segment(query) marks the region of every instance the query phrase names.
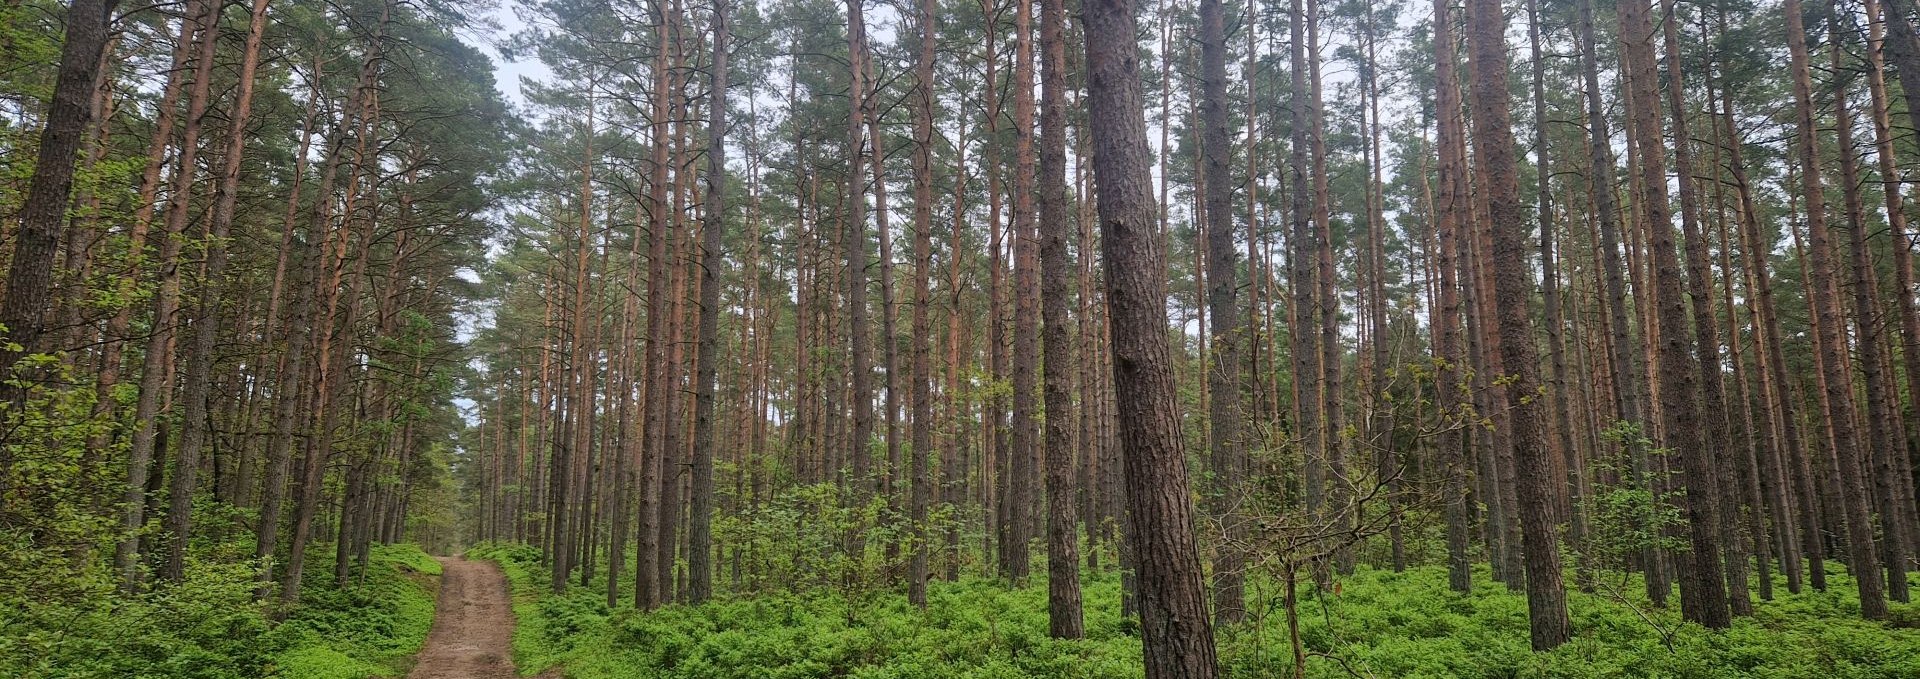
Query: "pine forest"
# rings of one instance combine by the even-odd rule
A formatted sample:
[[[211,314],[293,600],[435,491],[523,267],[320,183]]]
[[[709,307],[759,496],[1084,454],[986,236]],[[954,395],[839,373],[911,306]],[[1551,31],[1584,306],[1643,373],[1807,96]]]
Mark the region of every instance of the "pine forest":
[[[1920,678],[1920,156],[1920,2],[1892,0],[5,0],[0,23],[0,676],[27,679],[602,679],[1882,678]]]

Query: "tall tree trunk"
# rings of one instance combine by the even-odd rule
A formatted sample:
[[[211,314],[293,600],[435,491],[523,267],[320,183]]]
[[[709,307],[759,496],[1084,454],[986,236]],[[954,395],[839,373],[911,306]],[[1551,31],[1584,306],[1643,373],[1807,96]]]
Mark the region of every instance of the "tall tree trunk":
[[[227,238],[235,217],[238,186],[262,38],[265,29],[268,0],[253,0],[248,30],[237,81],[237,92],[228,123],[229,127],[221,171],[214,197],[212,220],[207,229],[208,242],[201,294],[198,302],[184,380],[185,385],[181,443],[176,472],[172,483],[168,518],[169,550],[162,576],[175,583],[184,577],[184,560],[190,529],[196,463],[211,431],[208,403],[214,352],[220,326],[219,294],[227,263]]]
[[[1889,97],[1885,80],[1883,23],[1869,22],[1868,76],[1871,95],[1877,157],[1885,201],[1894,279],[1894,310],[1898,317],[1900,332],[1898,341],[1910,400],[1909,409],[1902,413],[1896,396],[1891,408],[1898,414],[1904,414],[1904,430],[1898,430],[1911,446],[1920,436],[1920,381],[1920,308],[1915,301],[1915,280],[1911,241],[1904,209],[1903,185],[1893,147]],[[1905,530],[1911,549],[1920,549],[1920,506],[1913,498],[1915,480],[1909,474],[1905,486],[1904,514],[1907,518]],[[1914,466],[1913,450],[1902,448],[1894,452],[1904,468]],[[1865,4],[1869,16],[1877,15],[1878,3],[1870,0]],[[1920,100],[1920,91],[1907,101],[1910,107]],[[1902,89],[1906,91],[1909,81],[1902,77]],[[1915,79],[1913,86],[1920,87],[1920,79]]]
[[[1438,141],[1438,174],[1441,185],[1440,198],[1434,210],[1435,238],[1438,242],[1438,307],[1433,324],[1437,398],[1442,417],[1438,445],[1441,450],[1446,500],[1447,541],[1450,589],[1463,594],[1471,592],[1471,528],[1473,508],[1467,490],[1467,477],[1472,465],[1463,429],[1470,425],[1462,412],[1462,368],[1468,363],[1461,347],[1461,303],[1458,259],[1460,255],[1459,235],[1467,210],[1465,131],[1457,72],[1451,0],[1435,0],[1433,11]]]
[[[0,386],[0,396],[19,405],[27,394],[10,383],[18,363],[24,355],[46,351],[42,338],[45,333],[60,233],[66,221],[77,157],[91,122],[93,96],[117,0],[73,0],[66,15],[64,40],[52,95],[39,136],[34,170],[20,206],[4,300],[0,300],[0,326],[7,334],[8,346],[0,348],[0,369],[8,379],[8,386]],[[12,484],[12,453],[0,444],[0,495],[9,491]]]
[[[1221,543],[1216,547],[1213,574],[1214,613],[1223,625],[1244,618],[1243,563],[1235,515],[1239,508],[1239,447],[1241,443],[1241,362],[1238,351],[1242,330],[1237,298],[1237,250],[1234,243],[1230,135],[1227,110],[1226,35],[1222,0],[1200,0],[1201,106],[1203,185],[1207,239],[1207,304],[1211,315],[1212,355],[1202,357],[1211,394],[1208,417],[1213,487],[1209,491],[1213,501],[1213,518],[1221,523]]]
[[[720,0],[714,5],[711,20],[713,57],[710,65],[709,140],[702,255],[698,341],[698,368],[694,419],[691,516],[688,538],[689,577],[688,602],[694,605],[704,603],[712,594],[712,510],[714,451],[713,413],[717,380],[717,342],[721,284],[717,275],[722,265],[726,216],[726,163],[725,145],[728,120],[728,51],[729,47],[728,0]]]
[[[136,401],[129,455],[128,513],[125,528],[137,532],[145,524],[144,501],[136,502],[136,491],[147,487],[150,473],[148,461],[153,459],[157,432],[170,424],[158,418],[173,384],[173,348],[181,295],[180,258],[197,177],[197,160],[202,124],[210,95],[218,33],[218,12],[224,0],[202,0],[192,6],[194,20],[199,26],[186,116],[174,179],[174,189],[168,201],[157,261],[159,280],[152,299],[151,333],[143,357],[143,370]],[[141,577],[131,559],[137,555],[139,537],[135,533],[124,540],[117,552],[125,591],[132,591]],[[197,464],[198,449],[193,460],[176,455],[176,467],[183,470]],[[168,565],[162,575],[171,581],[177,578]],[[152,464],[153,470],[163,470],[162,465]]]
[[[1905,452],[1896,448],[1897,410],[1883,380],[1887,361],[1875,326],[1878,315],[1877,277],[1869,251],[1853,132],[1854,121],[1848,101],[1850,94],[1843,68],[1847,68],[1838,34],[1829,37],[1831,63],[1834,74],[1834,109],[1844,213],[1847,223],[1851,261],[1849,287],[1852,291],[1854,334],[1857,340],[1866,404],[1867,435],[1865,464],[1870,465],[1881,526],[1881,553],[1885,563],[1889,598],[1903,602],[1909,600],[1905,548],[1907,541],[1902,477],[1891,458]]]
[[[1726,413],[1722,361],[1714,312],[1708,246],[1702,230],[1695,187],[1689,114],[1685,104],[1685,82],[1676,14],[1671,0],[1661,0],[1667,58],[1668,96],[1686,262],[1686,287],[1691,302],[1694,367],[1689,371],[1697,386],[1682,391],[1694,411],[1667,409],[1677,428],[1672,430],[1686,475],[1686,506],[1692,523],[1694,567],[1685,575],[1696,582],[1703,596],[1697,599],[1699,614],[1690,617],[1713,629],[1730,625],[1729,615],[1749,615],[1752,611],[1747,579],[1747,557],[1735,531],[1739,509]],[[1658,269],[1674,265],[1672,275],[1657,273],[1656,281],[1664,290],[1677,291],[1678,263],[1669,261],[1673,254],[1671,212],[1658,217],[1647,212],[1653,231],[1654,260]],[[1660,328],[1666,351],[1678,359],[1685,353],[1689,333],[1671,321],[1681,319],[1678,294],[1662,295],[1663,316]],[[1666,207],[1664,169],[1657,190],[1647,192],[1648,207]],[[1709,550],[1701,538],[1702,530],[1711,530],[1715,550]],[[1643,163],[1659,157],[1663,151],[1643,149]],[[1696,418],[1690,426],[1683,420],[1691,414]],[[1672,380],[1663,366],[1663,380]],[[1683,590],[1683,609],[1688,601]]]
[[[1072,270],[1066,241],[1076,226],[1069,213],[1066,192],[1066,69],[1064,0],[1041,0],[1040,47],[1043,73],[1038,167],[1039,259],[1044,337],[1045,473],[1048,574],[1049,632],[1054,638],[1077,639],[1085,636],[1080,593],[1076,497],[1074,493],[1073,341],[1069,315],[1070,297],[1069,282]]]
[[[1313,259],[1315,232],[1313,228],[1314,199],[1308,182],[1313,170],[1308,162],[1312,122],[1309,116],[1308,65],[1303,0],[1292,0],[1290,63],[1290,112],[1291,134],[1288,165],[1291,172],[1288,239],[1289,286],[1292,297],[1288,322],[1292,371],[1294,436],[1301,441],[1305,459],[1304,490],[1307,513],[1318,516],[1326,504],[1326,453],[1321,427],[1323,401],[1319,398],[1320,359],[1318,326],[1319,317],[1314,311],[1318,287]]]
[[[1773,424],[1780,431],[1771,464],[1775,486],[1775,521],[1784,527],[1783,535],[1797,532],[1805,539],[1802,546],[1789,539],[1780,544],[1790,592],[1798,593],[1802,583],[1801,556],[1805,555],[1813,587],[1824,590],[1824,547],[1819,537],[1819,508],[1804,474],[1797,473],[1807,459],[1797,414],[1797,402],[1790,397],[1779,325],[1773,298],[1768,256],[1773,244],[1762,242],[1757,210],[1745,170],[1743,141],[1733,127],[1731,93],[1723,91],[1721,125],[1727,141],[1729,172],[1739,200],[1739,236],[1750,299],[1748,306],[1754,323],[1756,365],[1761,378],[1761,394]],[[1804,499],[1798,503],[1799,517],[1794,517],[1794,495]],[[1797,518],[1801,524],[1796,528],[1791,522]]]
[[[1613,366],[1612,395],[1618,406],[1618,419],[1634,427],[1622,443],[1628,452],[1633,487],[1646,488],[1652,483],[1643,438],[1652,436],[1643,406],[1646,391],[1641,380],[1644,373],[1636,350],[1628,310],[1624,267],[1621,257],[1619,210],[1614,185],[1614,155],[1598,74],[1598,44],[1595,35],[1593,0],[1582,0],[1578,3],[1580,48],[1584,83],[1589,145],[1589,188],[1598,222],[1600,267],[1604,277],[1604,299],[1609,327],[1607,350]],[[1640,553],[1647,593],[1656,606],[1664,606],[1670,589],[1656,549],[1648,548]]]
[[[1858,456],[1859,441],[1854,426],[1853,391],[1848,367],[1844,330],[1838,307],[1832,249],[1826,220],[1812,88],[1811,71],[1801,0],[1787,0],[1784,7],[1794,99],[1797,111],[1796,145],[1809,235],[1809,298],[1812,305],[1814,331],[1824,363],[1825,424],[1831,447],[1823,453],[1838,469],[1847,540],[1864,618],[1881,619],[1887,616],[1884,581],[1874,543],[1868,492]]]
[[[934,332],[930,318],[932,265],[933,175],[932,157],[935,48],[935,0],[917,0],[914,21],[918,36],[915,64],[915,87],[910,101],[913,109],[914,231],[914,305],[912,319],[910,397],[911,418],[910,449],[911,500],[908,507],[912,543],[908,579],[908,595],[910,602],[923,608],[928,605],[926,588],[929,575],[929,543],[928,523],[933,487],[928,468],[928,456],[934,454],[931,338]],[[951,456],[944,456],[940,466],[947,473],[955,462]],[[950,374],[947,389],[958,389]],[[949,332],[949,342],[957,342],[957,332]]]
[[[1011,479],[1005,501],[1009,506],[1010,530],[1005,558],[1008,577],[1017,583],[1025,581],[1030,569],[1029,544],[1035,537],[1036,478],[1041,443],[1039,437],[1041,399],[1037,397],[1040,344],[1039,311],[1035,294],[1039,285],[1035,204],[1035,158],[1033,147],[1035,104],[1033,93],[1035,62],[1032,35],[1033,0],[1015,0],[1013,95],[1014,170],[1013,187],[1014,317],[1012,358],[1012,447],[1006,456]]]
[[[1579,554],[1585,541],[1586,527],[1582,505],[1584,468],[1573,439],[1574,428],[1570,415],[1571,393],[1567,371],[1563,315],[1555,241],[1557,228],[1553,215],[1551,167],[1547,128],[1548,113],[1545,92],[1545,54],[1542,47],[1542,20],[1538,0],[1528,0],[1527,6],[1537,192],[1536,220],[1540,231],[1541,284],[1552,384],[1549,390],[1556,444],[1565,468],[1565,506],[1570,552]],[[1591,575],[1585,564],[1576,558],[1577,580],[1585,582]]]
[[[1915,301],[1915,279],[1911,237],[1903,211],[1898,209],[1900,180],[1898,174],[1887,169],[1893,164],[1890,137],[1881,147],[1882,176],[1890,212],[1888,222],[1894,246],[1891,250],[1897,289],[1896,308],[1900,316],[1902,364],[1909,395],[1905,421],[1910,445],[1920,441],[1920,304]],[[1888,39],[1884,45],[1884,55],[1894,63],[1911,124],[1920,124],[1920,33],[1916,32],[1912,17],[1915,8],[1913,0],[1886,0],[1880,9],[1888,31]],[[1882,101],[1875,106],[1876,129],[1891,129],[1885,92],[1878,96]],[[1876,65],[1868,70],[1871,79],[1884,92],[1884,69],[1879,63],[1883,50],[1869,49]],[[1920,464],[1915,451],[1908,450],[1909,466]],[[1877,36],[1880,25],[1876,23],[1872,26]],[[1920,525],[1910,525],[1913,530],[1920,531]],[[1868,3],[1869,14],[1873,5]]]
[[[1091,0],[1084,7],[1090,117],[1109,302],[1113,326],[1114,378],[1130,510],[1128,536],[1137,565],[1146,679],[1211,679],[1218,671],[1194,529],[1166,328],[1165,257],[1156,229],[1135,34],[1137,30],[1132,0]]]
[[[646,374],[643,402],[643,423],[640,435],[645,445],[639,482],[635,592],[636,608],[649,611],[662,602],[665,585],[659,577],[659,534],[667,498],[659,491],[668,457],[665,431],[670,425],[666,415],[674,387],[670,384],[668,313],[671,286],[667,242],[671,220],[668,201],[669,98],[672,81],[668,67],[669,39],[665,2],[655,2],[656,48],[653,64],[653,99],[651,103],[650,160],[647,198],[643,212],[649,215]]]
[[[1494,238],[1491,256],[1500,346],[1510,404],[1517,491],[1520,504],[1516,513],[1521,524],[1533,649],[1546,651],[1565,642],[1571,635],[1553,517],[1549,449],[1545,441],[1543,405],[1532,399],[1539,384],[1536,350],[1529,310],[1530,284],[1525,249],[1526,216],[1519,195],[1507,87],[1506,21],[1498,0],[1469,0],[1467,7],[1474,137],[1473,144]]]
[[[847,482],[854,498],[866,498],[864,488],[872,471],[868,448],[873,432],[873,390],[871,384],[871,352],[867,313],[868,263],[865,191],[861,189],[864,146],[863,131],[867,91],[865,76],[866,41],[863,0],[847,0],[850,65],[850,105],[847,151],[849,167],[846,183],[846,210],[843,241],[847,271],[847,300],[850,342],[851,404],[853,411],[851,439],[845,452],[851,463],[851,477]]]

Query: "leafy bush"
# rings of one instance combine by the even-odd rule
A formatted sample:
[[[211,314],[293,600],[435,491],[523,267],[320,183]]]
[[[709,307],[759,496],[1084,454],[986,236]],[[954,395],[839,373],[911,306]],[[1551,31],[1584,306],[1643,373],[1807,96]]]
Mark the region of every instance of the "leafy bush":
[[[254,563],[244,559],[190,558],[184,581],[135,595],[118,594],[110,569],[99,566],[82,567],[47,586],[83,596],[38,597],[9,595],[0,608],[0,676],[59,679],[253,679],[276,676],[291,679],[361,679],[372,676],[394,676],[423,643],[433,620],[434,596],[430,575],[439,573],[438,563],[412,545],[375,546],[365,583],[337,589],[324,574],[307,579],[302,604],[280,625],[271,625],[262,607],[253,600],[257,571]],[[331,550],[315,546],[310,570],[318,575],[330,572]],[[10,575],[0,574],[9,591],[28,589]]]

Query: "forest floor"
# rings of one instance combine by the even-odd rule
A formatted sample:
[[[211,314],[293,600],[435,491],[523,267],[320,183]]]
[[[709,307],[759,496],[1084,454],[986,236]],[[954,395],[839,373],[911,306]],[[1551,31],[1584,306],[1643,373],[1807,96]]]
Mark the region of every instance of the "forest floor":
[[[511,657],[512,638],[515,622],[506,578],[494,562],[469,560],[463,557],[438,557],[443,570],[435,620],[430,634],[407,679],[512,679],[517,677]]]

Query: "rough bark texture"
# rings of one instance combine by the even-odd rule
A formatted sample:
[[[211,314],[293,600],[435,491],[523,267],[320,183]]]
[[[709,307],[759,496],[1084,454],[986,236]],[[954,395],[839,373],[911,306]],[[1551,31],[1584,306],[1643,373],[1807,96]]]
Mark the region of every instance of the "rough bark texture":
[[[868,266],[865,192],[863,188],[863,128],[867,95],[863,64],[866,48],[863,0],[847,0],[849,23],[848,36],[851,59],[850,114],[847,151],[849,166],[845,190],[847,195],[843,242],[847,270],[846,299],[849,320],[852,429],[846,449],[851,471],[848,488],[854,489],[854,498],[865,498],[864,488],[872,469],[868,448],[873,432],[871,353],[867,304]]]
[[[1886,570],[1889,597],[1896,601],[1908,600],[1905,556],[1906,533],[1903,484],[1893,458],[1897,453],[1896,434],[1899,423],[1884,379],[1888,362],[1875,328],[1879,305],[1876,275],[1869,251],[1857,156],[1854,148],[1853,121],[1846,78],[1835,78],[1834,107],[1835,124],[1850,260],[1848,287],[1852,294],[1854,334],[1857,341],[1866,404],[1867,448],[1863,463],[1870,467],[1881,528],[1881,553]],[[1833,70],[1838,74],[1847,66],[1838,40],[1829,40]]]
[[[1035,536],[1036,477],[1040,472],[1036,463],[1040,445],[1038,413],[1042,401],[1036,397],[1039,351],[1039,310],[1035,306],[1038,281],[1033,138],[1035,113],[1032,26],[1033,0],[1015,0],[1014,24],[1013,119],[1014,149],[1013,205],[1014,307],[1012,355],[1011,448],[1003,456],[1010,476],[1005,501],[1007,505],[1007,544],[1003,546],[1006,577],[1022,583],[1030,571],[1030,544]]]
[[[1436,60],[1439,195],[1435,208],[1435,238],[1438,242],[1438,312],[1433,324],[1438,404],[1445,416],[1445,427],[1436,441],[1442,456],[1445,479],[1449,587],[1457,593],[1470,593],[1472,573],[1471,538],[1473,505],[1467,491],[1471,463],[1464,432],[1462,371],[1467,361],[1462,349],[1460,283],[1458,274],[1459,230],[1467,209],[1465,154],[1466,139],[1457,71],[1451,0],[1434,0],[1434,45]]]
[[[1579,0],[1579,29],[1589,145],[1589,187],[1598,223],[1598,257],[1604,280],[1604,305],[1608,322],[1607,353],[1613,368],[1611,386],[1619,420],[1640,428],[1637,435],[1624,442],[1632,469],[1632,485],[1644,488],[1649,482],[1645,447],[1636,436],[1651,436],[1643,407],[1646,392],[1642,384],[1641,354],[1635,351],[1632,326],[1629,321],[1624,267],[1620,253],[1619,207],[1615,191],[1614,158],[1599,78],[1598,45],[1595,35],[1593,0]],[[1655,605],[1663,605],[1668,595],[1668,586],[1656,552],[1650,549],[1641,553],[1647,592]]]
[[[1510,404],[1517,491],[1526,574],[1532,645],[1536,650],[1552,649],[1569,639],[1570,629],[1551,505],[1551,475],[1544,429],[1544,404],[1538,401],[1538,359],[1529,312],[1530,283],[1525,251],[1526,209],[1520,200],[1507,88],[1506,22],[1498,0],[1468,0],[1468,17],[1474,145],[1494,239],[1491,255],[1498,330]]]
[[[1131,552],[1136,568],[1146,675],[1147,679],[1210,679],[1218,673],[1212,628],[1208,617],[1177,410],[1167,333],[1165,257],[1157,230],[1135,37],[1137,29],[1132,0],[1090,0],[1084,7],[1090,120],[1112,335],[1114,384],[1128,499]]]
[[[1679,63],[1676,21],[1662,21],[1667,39],[1670,125],[1676,142],[1673,146],[1688,265],[1683,279],[1670,210],[1648,8],[1631,7],[1637,23],[1627,29],[1650,31],[1644,45],[1629,41],[1639,75],[1632,77],[1643,183],[1643,215],[1650,231],[1656,286],[1666,292],[1658,297],[1662,413],[1666,416],[1668,444],[1679,455],[1687,492],[1692,567],[1681,573],[1683,615],[1710,628],[1725,628],[1730,624],[1729,588],[1737,585],[1743,603],[1746,601],[1745,555],[1731,538],[1731,524],[1722,524],[1728,510],[1737,515],[1737,502],[1723,510],[1723,465],[1728,455],[1720,350],[1712,311],[1706,245],[1699,229],[1698,203],[1692,183],[1691,138],[1684,104],[1684,75]],[[1680,290],[1688,290],[1694,325],[1689,327]],[[1623,3],[1623,18],[1629,8],[1641,0]]]
[[[152,326],[143,354],[129,447],[129,482],[126,488],[124,527],[130,533],[120,544],[116,553],[125,589],[131,590],[141,577],[134,560],[140,550],[140,538],[132,533],[141,529],[147,520],[147,487],[164,476],[165,466],[155,459],[158,441],[171,422],[157,421],[172,386],[173,344],[181,295],[180,258],[196,176],[201,124],[210,94],[212,64],[217,32],[206,30],[215,20],[215,0],[202,0],[189,5],[189,20],[197,25],[189,67],[194,74],[189,90],[186,120],[176,158],[172,192],[166,202],[160,248],[154,257],[160,272],[151,298]]]
[[[1212,478],[1212,513],[1221,526],[1222,539],[1215,551],[1213,575],[1214,613],[1223,624],[1245,618],[1242,572],[1244,558],[1234,540],[1238,496],[1241,435],[1241,362],[1239,352],[1242,316],[1236,300],[1238,280],[1231,201],[1232,185],[1231,155],[1227,109],[1226,41],[1222,0],[1203,0],[1199,3],[1201,56],[1201,121],[1204,210],[1206,224],[1207,304],[1211,320],[1211,356],[1206,359],[1207,379],[1211,396],[1209,413]]]
[[[658,41],[653,67],[653,100],[651,104],[650,162],[647,200],[643,212],[648,215],[647,338],[644,363],[646,367],[641,436],[645,448],[640,470],[635,572],[636,608],[649,611],[661,602],[663,589],[659,577],[659,528],[665,500],[657,490],[665,474],[667,409],[673,391],[669,383],[667,319],[671,288],[667,252],[669,218],[667,200],[668,137],[669,133],[668,94],[671,80],[667,65],[667,32],[664,3],[655,3]]]
[[[1045,472],[1047,527],[1049,630],[1054,638],[1076,639],[1084,636],[1079,573],[1076,497],[1074,493],[1074,368],[1069,283],[1073,268],[1067,245],[1068,236],[1077,230],[1066,203],[1066,60],[1063,34],[1065,27],[1064,0],[1041,0],[1041,44],[1042,88],[1038,185],[1042,318],[1044,325]]]
[[[1831,447],[1822,452],[1837,468],[1847,541],[1864,617],[1879,620],[1887,615],[1884,580],[1875,546],[1868,492],[1857,451],[1860,443],[1854,424],[1853,388],[1849,373],[1845,333],[1838,305],[1831,241],[1826,220],[1812,88],[1810,65],[1801,0],[1786,0],[1784,9],[1797,117],[1796,145],[1809,238],[1809,300],[1812,305],[1814,330],[1824,365],[1825,424]]]
[[[1537,189],[1536,218],[1540,232],[1541,288],[1551,373],[1550,393],[1555,443],[1563,465],[1564,502],[1560,508],[1568,524],[1568,540],[1571,550],[1577,554],[1583,545],[1586,526],[1582,506],[1584,468],[1573,438],[1575,430],[1570,414],[1573,395],[1567,367],[1562,304],[1555,242],[1557,226],[1554,219],[1551,157],[1548,139],[1548,111],[1545,90],[1546,56],[1542,47],[1542,19],[1538,0],[1528,0],[1527,7]],[[1579,573],[1588,574],[1584,566]]]
[[[934,417],[932,412],[931,339],[934,331],[930,322],[932,259],[933,182],[932,171],[933,105],[935,45],[934,0],[918,0],[915,21],[919,33],[915,65],[915,88],[911,99],[914,117],[914,242],[915,282],[912,320],[910,470],[912,484],[909,513],[913,543],[908,579],[910,602],[923,607],[927,605],[926,587],[929,576],[929,550],[927,524],[933,489],[928,470],[928,456],[933,454]],[[954,459],[943,459],[942,472],[953,472]],[[956,332],[948,341],[958,341]]]
[[[714,486],[714,411],[718,374],[717,342],[721,284],[718,275],[722,265],[726,227],[726,153],[729,28],[727,0],[720,0],[714,4],[711,20],[713,59],[709,67],[711,81],[709,109],[706,188],[703,233],[697,360],[698,367],[694,420],[691,506],[688,539],[688,602],[699,605],[712,595],[712,518]]]
[[[212,219],[207,229],[208,243],[200,297],[195,311],[184,382],[181,451],[180,460],[197,460],[211,433],[208,410],[215,346],[221,322],[218,291],[223,284],[227,261],[227,239],[235,217],[239,178],[259,59],[260,46],[266,23],[267,0],[253,0],[248,31],[237,81],[237,92],[228,123],[228,134],[214,200]],[[185,554],[191,526],[191,514],[197,464],[180,464],[173,480],[167,524],[169,550],[162,577],[178,582],[184,575]]]
[[[40,134],[33,174],[19,209],[19,227],[15,235],[4,300],[0,300],[0,323],[10,343],[20,345],[20,351],[0,347],[0,369],[10,378],[22,355],[47,351],[41,340],[46,330],[46,313],[50,306],[55,259],[72,191],[77,157],[91,121],[93,93],[108,42],[108,29],[117,0],[75,0],[67,10],[65,35],[52,96]],[[0,492],[11,486],[11,455],[0,450]],[[17,403],[26,395],[13,386],[0,386],[0,394]]]

